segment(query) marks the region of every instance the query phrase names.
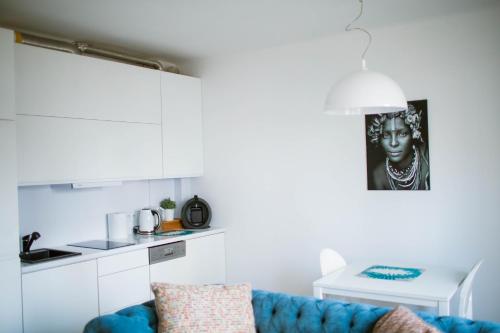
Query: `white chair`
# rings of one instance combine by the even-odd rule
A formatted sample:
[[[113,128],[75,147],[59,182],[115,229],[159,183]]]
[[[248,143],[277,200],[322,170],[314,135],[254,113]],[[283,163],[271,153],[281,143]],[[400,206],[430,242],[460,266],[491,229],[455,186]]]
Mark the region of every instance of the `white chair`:
[[[320,264],[322,276],[324,276],[341,268],[346,266],[346,262],[342,256],[337,252],[329,248],[321,249],[320,256]]]
[[[474,265],[474,266],[463,281],[461,285],[461,288],[459,302],[459,308],[458,312],[460,317],[462,317],[473,320],[472,303],[472,284],[475,276],[477,272],[483,261],[482,259]]]

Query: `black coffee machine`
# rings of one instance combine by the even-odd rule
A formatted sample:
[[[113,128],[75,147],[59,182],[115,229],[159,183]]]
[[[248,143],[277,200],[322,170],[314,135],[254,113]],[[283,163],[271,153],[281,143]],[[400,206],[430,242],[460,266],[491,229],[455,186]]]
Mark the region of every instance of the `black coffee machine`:
[[[202,229],[209,228],[209,224],[211,219],[211,209],[208,203],[204,200],[195,195],[192,199],[188,200],[184,205],[182,209],[181,216],[182,223],[184,228],[189,229]]]

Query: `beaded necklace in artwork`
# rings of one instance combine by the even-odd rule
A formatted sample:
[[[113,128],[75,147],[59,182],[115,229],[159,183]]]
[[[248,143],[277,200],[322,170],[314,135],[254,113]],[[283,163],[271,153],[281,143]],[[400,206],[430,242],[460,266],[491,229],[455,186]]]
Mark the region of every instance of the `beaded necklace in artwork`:
[[[420,156],[418,150],[413,145],[413,157],[411,162],[409,166],[401,170],[394,168],[390,163],[389,158],[386,158],[386,173],[389,183],[391,190],[414,190],[418,189],[420,181]]]

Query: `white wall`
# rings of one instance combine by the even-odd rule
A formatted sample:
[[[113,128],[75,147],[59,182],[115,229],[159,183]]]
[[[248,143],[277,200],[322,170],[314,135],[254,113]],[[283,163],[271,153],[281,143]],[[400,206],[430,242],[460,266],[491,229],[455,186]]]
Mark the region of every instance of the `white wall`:
[[[326,116],[322,114],[323,102],[330,85],[343,75],[360,67],[359,55],[364,45],[364,36],[352,33],[244,54],[223,57],[190,64],[190,71],[203,78],[204,113],[205,176],[193,183],[193,189],[210,202],[214,213],[213,224],[226,227],[228,281],[251,281],[254,287],[312,295],[311,283],[320,276],[318,256],[321,247],[332,247],[341,252],[348,261],[362,258],[376,261],[397,260],[415,264],[442,265],[468,270],[480,257],[485,259],[474,286],[477,319],[500,320],[500,309],[497,304],[500,297],[500,241],[500,142],[499,138],[500,106],[498,95],[500,84],[500,6],[484,10],[373,30],[374,43],[367,56],[368,67],[393,77],[403,88],[409,99],[429,99],[430,154],[432,191],[428,192],[394,192],[366,191],[366,183],[364,131],[361,118]]]
[[[71,189],[70,185],[35,186],[19,187],[19,206],[20,236],[25,235],[37,230],[43,236],[33,244],[33,249],[47,247],[94,239],[103,239],[107,238],[106,217],[107,213],[123,211],[132,212],[147,207],[158,207],[161,200],[168,196],[177,201],[176,216],[179,216],[182,203],[190,197],[190,179],[170,179],[166,180],[159,180],[124,182],[122,186],[84,189]]]

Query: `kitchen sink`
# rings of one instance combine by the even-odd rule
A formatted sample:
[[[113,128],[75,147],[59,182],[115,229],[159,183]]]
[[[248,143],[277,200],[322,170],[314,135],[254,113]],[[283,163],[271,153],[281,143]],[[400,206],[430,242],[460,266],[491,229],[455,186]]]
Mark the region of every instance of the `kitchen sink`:
[[[29,263],[35,263],[53,260],[72,256],[81,255],[81,252],[75,252],[59,250],[44,248],[40,249],[34,250],[28,252],[24,252],[19,255],[22,262]]]

